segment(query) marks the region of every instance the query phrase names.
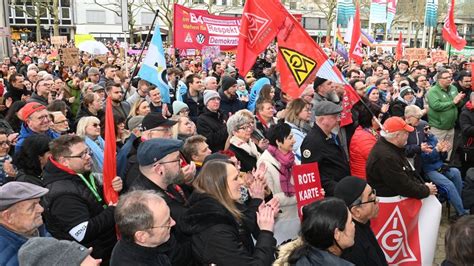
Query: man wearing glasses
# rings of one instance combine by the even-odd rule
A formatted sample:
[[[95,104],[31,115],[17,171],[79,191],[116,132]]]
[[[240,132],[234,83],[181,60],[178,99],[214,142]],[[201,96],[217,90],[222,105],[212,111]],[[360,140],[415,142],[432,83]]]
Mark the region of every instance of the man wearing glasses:
[[[90,151],[82,138],[75,135],[65,135],[51,142],[50,147],[51,155],[45,167],[43,174],[43,185],[51,191],[43,198],[42,205],[45,209],[43,217],[48,230],[55,238],[62,240],[74,240],[87,247],[93,247],[92,257],[102,259],[103,265],[108,265],[111,253],[116,241],[114,214],[115,205],[107,205],[102,192],[103,188],[90,173],[92,162]],[[119,176],[112,181],[112,186],[115,191],[120,192],[123,186]]]
[[[454,129],[456,121],[458,117],[458,106],[460,107],[465,97],[465,92],[458,92],[457,88],[452,83],[452,73],[448,70],[442,70],[438,72],[436,84],[429,90],[427,98],[429,106],[428,113],[428,120],[431,127],[431,132],[435,135],[438,140],[447,140],[450,144],[451,147],[448,152],[447,160],[450,161],[454,139],[455,131]]]
[[[138,190],[127,193],[121,197],[115,213],[116,222],[122,238],[116,244],[112,252],[111,265],[121,266],[132,265],[172,265],[167,253],[172,250],[166,248],[165,243],[171,238],[171,228],[176,224],[170,214],[170,210],[163,198],[157,193],[150,190]]]
[[[181,140],[156,138],[144,142],[138,147],[137,157],[140,173],[131,186],[131,190],[152,190],[161,194],[170,209],[172,219],[178,222],[187,209],[187,202],[192,191],[189,186],[181,184],[182,183],[179,179],[181,157],[179,151],[184,143]],[[171,233],[183,247],[174,252],[182,253],[179,255],[172,255],[171,258],[173,265],[189,265],[189,261],[185,261],[190,257],[191,248],[189,239],[183,234],[179,230],[173,229]]]
[[[375,236],[370,226],[370,219],[376,218],[379,210],[378,201],[375,190],[364,180],[360,178],[352,176],[347,176],[340,181],[336,186],[334,196],[344,200],[350,211],[355,225],[355,232],[354,245],[349,249],[345,249],[341,257],[357,265],[388,265],[383,252],[379,245]]]
[[[35,134],[42,134],[47,135],[50,139],[54,139],[60,136],[54,132],[50,128],[50,121],[48,111],[46,110],[46,106],[35,102],[32,102],[27,104],[20,110],[21,118],[23,121],[17,143],[15,147],[15,154],[22,148],[23,141],[28,137]]]
[[[34,86],[35,90],[32,95],[28,102],[33,102],[41,104],[47,106],[48,104],[48,100],[50,92],[54,83],[52,76],[48,76],[48,78],[38,80]]]

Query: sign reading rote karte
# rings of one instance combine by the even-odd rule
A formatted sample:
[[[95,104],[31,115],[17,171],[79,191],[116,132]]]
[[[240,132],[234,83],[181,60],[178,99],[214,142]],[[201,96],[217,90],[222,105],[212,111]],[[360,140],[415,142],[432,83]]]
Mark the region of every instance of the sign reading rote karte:
[[[311,163],[299,165],[295,165],[292,170],[292,173],[297,201],[298,213],[301,219],[302,217],[302,208],[306,205],[323,198],[322,189],[319,172],[318,164],[315,162]]]

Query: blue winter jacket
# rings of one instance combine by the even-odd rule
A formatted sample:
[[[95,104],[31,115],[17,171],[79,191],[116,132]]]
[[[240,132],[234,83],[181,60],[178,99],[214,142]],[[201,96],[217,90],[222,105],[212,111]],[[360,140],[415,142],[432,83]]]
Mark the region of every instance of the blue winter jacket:
[[[422,161],[422,165],[424,173],[427,173],[432,171],[436,171],[442,167],[444,163],[443,161],[447,158],[447,152],[438,152],[435,148],[438,142],[437,138],[432,134],[429,134],[425,139],[428,144],[432,147],[432,152],[430,153],[426,153],[422,152],[421,155]]]
[[[19,137],[15,147],[15,153],[17,153],[20,151],[22,146],[25,139],[35,134],[39,134],[35,132],[34,132],[23,123],[22,122],[21,129],[19,135]],[[60,135],[57,133],[49,129],[45,134],[46,135],[52,140],[58,138]]]
[[[15,266],[19,265],[18,258],[18,252],[22,245],[27,242],[27,238],[11,231],[4,227],[5,226],[0,225],[0,265],[5,266]],[[39,229],[39,235],[43,237],[46,236],[50,236],[42,225]]]

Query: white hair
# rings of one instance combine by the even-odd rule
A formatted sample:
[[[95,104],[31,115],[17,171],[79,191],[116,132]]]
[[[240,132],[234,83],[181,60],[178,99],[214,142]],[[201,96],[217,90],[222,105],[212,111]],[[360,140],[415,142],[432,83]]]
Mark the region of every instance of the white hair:
[[[381,136],[387,139],[392,139],[397,137],[398,136],[400,131],[392,132],[391,133],[384,131],[386,130],[381,130],[380,133]]]
[[[215,80],[217,83],[217,81],[216,77],[212,76],[208,76],[204,79],[203,84],[204,82],[204,86],[207,86],[208,82],[212,81],[210,80]]]

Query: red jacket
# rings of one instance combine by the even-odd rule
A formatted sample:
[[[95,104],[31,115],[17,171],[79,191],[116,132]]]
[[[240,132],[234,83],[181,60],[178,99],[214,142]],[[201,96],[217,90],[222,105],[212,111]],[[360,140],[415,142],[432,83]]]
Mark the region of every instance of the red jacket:
[[[366,164],[369,154],[378,139],[369,131],[359,126],[356,130],[351,140],[349,154],[350,152],[350,161],[351,175],[353,176],[360,177],[366,180]]]

